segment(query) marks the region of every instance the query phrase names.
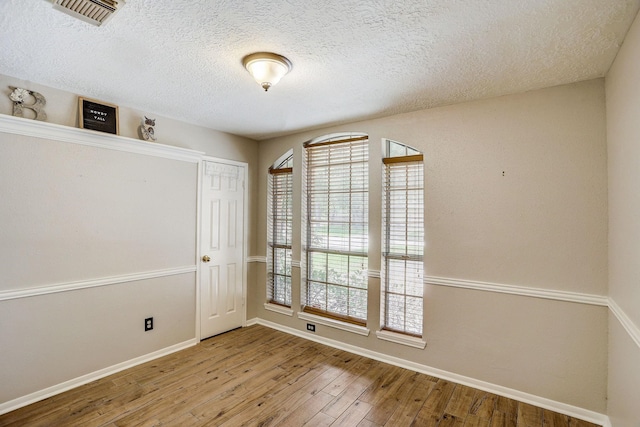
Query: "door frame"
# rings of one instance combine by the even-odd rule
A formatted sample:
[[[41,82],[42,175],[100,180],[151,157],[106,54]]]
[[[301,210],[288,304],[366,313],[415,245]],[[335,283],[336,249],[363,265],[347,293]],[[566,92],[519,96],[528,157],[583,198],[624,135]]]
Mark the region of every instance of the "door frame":
[[[249,241],[248,236],[249,211],[248,206],[248,192],[249,188],[248,183],[248,163],[209,156],[202,156],[198,164],[197,195],[197,218],[196,253],[196,295],[195,326],[196,338],[197,342],[202,341],[201,334],[201,270],[202,266],[201,257],[202,209],[203,192],[204,188],[203,182],[205,169],[204,164],[205,161],[227,164],[243,168],[243,229],[243,237],[242,242],[243,246],[242,257],[242,322],[241,326],[245,328],[247,321],[247,258]]]

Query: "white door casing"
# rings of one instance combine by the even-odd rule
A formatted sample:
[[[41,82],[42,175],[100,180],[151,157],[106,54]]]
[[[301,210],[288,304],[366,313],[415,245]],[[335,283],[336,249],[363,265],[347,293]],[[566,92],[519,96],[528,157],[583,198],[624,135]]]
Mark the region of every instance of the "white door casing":
[[[247,171],[246,164],[215,159],[203,161],[202,178],[199,279],[200,293],[200,340],[244,325],[246,319],[245,286],[246,281],[245,252],[246,243],[245,222],[245,183]]]

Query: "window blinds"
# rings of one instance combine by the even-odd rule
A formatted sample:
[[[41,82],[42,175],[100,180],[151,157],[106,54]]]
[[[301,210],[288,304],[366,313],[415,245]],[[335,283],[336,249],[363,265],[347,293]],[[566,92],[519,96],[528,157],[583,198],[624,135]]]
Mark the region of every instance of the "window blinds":
[[[269,176],[269,204],[268,227],[269,232],[268,247],[268,282],[267,297],[269,302],[291,307],[291,249],[293,213],[292,209],[293,187],[293,176],[291,167],[283,167],[278,169],[271,168]]]
[[[358,324],[365,324],[367,315],[368,225],[368,137],[364,136],[336,141],[322,142],[306,146],[306,287],[305,311],[336,318]]]
[[[424,240],[424,173],[423,158],[420,154],[400,157],[384,158],[383,207],[383,258],[381,275],[382,281],[382,290],[381,309],[383,329],[404,333],[422,337],[423,311],[423,262]]]

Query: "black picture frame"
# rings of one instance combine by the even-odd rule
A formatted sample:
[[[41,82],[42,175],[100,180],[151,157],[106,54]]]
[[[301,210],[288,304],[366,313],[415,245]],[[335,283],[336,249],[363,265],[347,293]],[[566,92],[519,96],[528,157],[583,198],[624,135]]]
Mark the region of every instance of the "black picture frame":
[[[80,128],[87,129],[119,135],[119,129],[118,106],[89,98],[78,97],[79,108],[79,122]]]

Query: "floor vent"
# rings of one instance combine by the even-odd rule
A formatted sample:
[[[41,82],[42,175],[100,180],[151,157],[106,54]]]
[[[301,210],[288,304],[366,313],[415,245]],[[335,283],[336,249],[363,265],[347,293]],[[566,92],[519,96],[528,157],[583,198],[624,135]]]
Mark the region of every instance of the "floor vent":
[[[53,7],[70,15],[97,26],[103,25],[106,22],[125,4],[124,0],[53,0]]]

